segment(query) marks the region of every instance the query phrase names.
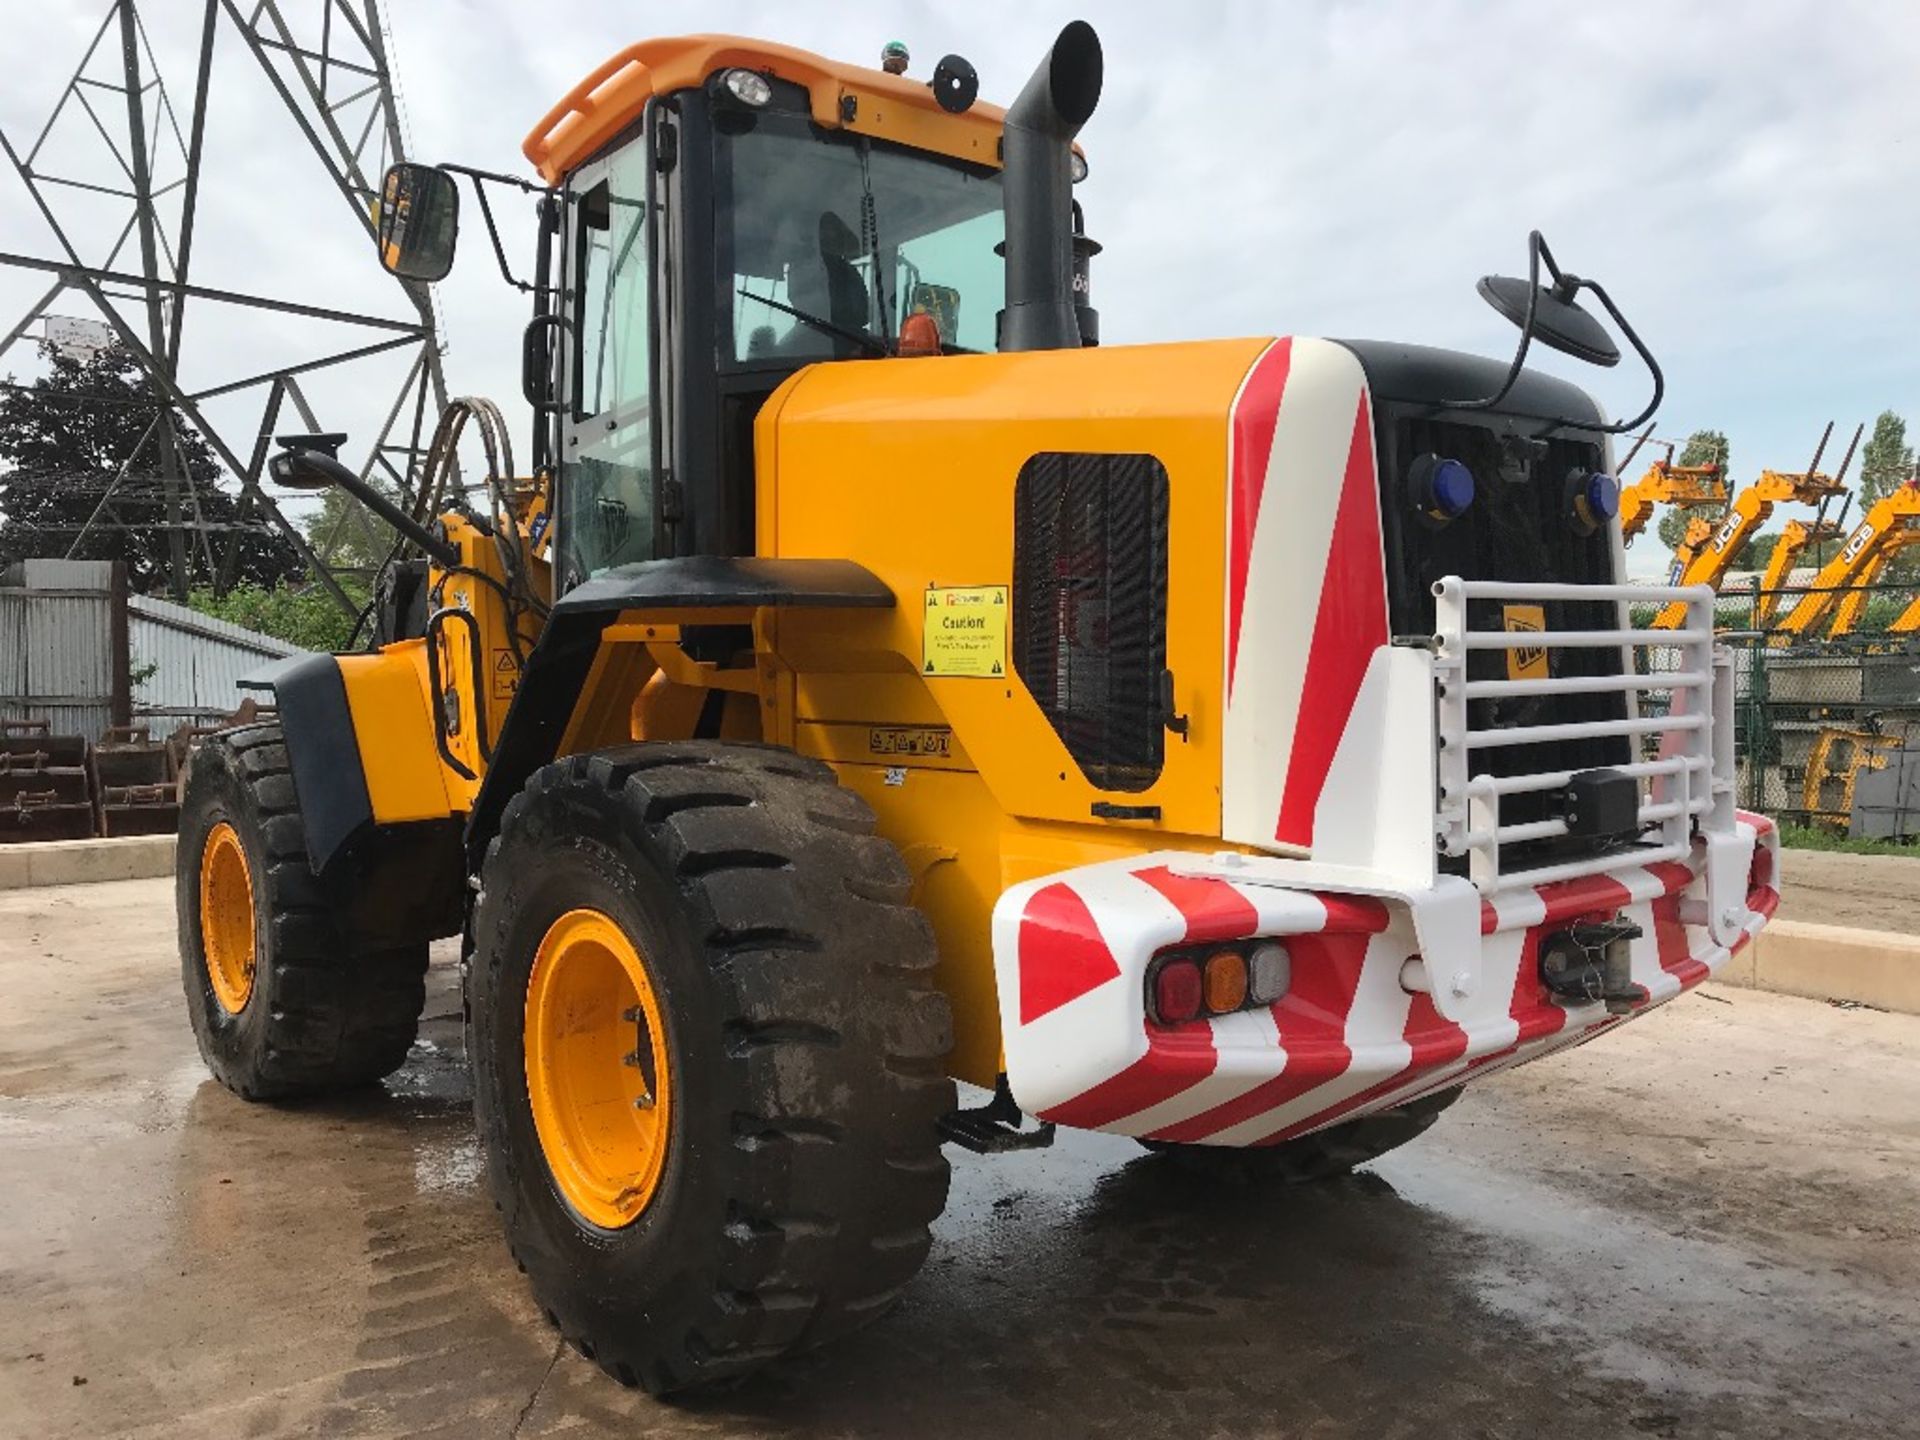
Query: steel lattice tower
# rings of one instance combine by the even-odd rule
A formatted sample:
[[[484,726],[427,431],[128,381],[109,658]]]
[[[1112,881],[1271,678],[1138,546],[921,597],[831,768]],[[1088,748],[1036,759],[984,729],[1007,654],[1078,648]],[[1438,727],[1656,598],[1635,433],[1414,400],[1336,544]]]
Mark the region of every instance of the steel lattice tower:
[[[220,545],[200,517],[199,497],[174,436],[174,410],[205,439],[238,483],[241,522],[265,520],[288,537],[321,585],[351,614],[356,608],[330,564],[337,533],[312,546],[260,483],[271,440],[288,405],[309,430],[325,429],[301,385],[301,376],[409,348],[413,358],[358,469],[412,495],[428,429],[446,398],[433,296],[424,284],[396,280],[407,316],[395,319],[207,285],[193,278],[196,215],[207,166],[208,101],[223,79],[215,57],[223,33],[236,39],[262,72],[308,152],[372,245],[377,188],[384,165],[407,157],[379,0],[203,0],[192,96],[177,109],[158,69],[139,0],[112,0],[97,31],[31,145],[0,131],[0,146],[43,219],[58,252],[50,257],[0,253],[0,265],[44,273],[49,288],[0,337],[0,359],[66,294],[85,297],[155,389],[174,404],[155,420],[171,574],[182,587],[194,545],[221,587],[233,579],[244,528],[235,526]],[[181,338],[195,309],[212,303],[344,324],[368,337],[350,348],[303,356],[276,368],[187,390],[180,381]],[[258,425],[241,441],[222,433],[201,408],[207,400],[247,392],[261,393]],[[62,219],[59,195],[82,191],[120,203],[124,223],[83,233]],[[91,126],[111,157],[78,172],[46,157],[63,128]],[[127,455],[103,494],[89,525],[100,520],[137,457]]]

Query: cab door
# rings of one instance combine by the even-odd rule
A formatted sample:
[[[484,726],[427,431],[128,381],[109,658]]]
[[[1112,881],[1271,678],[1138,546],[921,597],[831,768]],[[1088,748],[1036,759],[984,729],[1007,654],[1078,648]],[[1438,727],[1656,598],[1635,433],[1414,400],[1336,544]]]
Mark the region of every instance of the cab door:
[[[660,324],[653,275],[661,213],[645,132],[637,130],[629,140],[571,176],[566,191],[563,274],[565,420],[561,428],[558,591],[565,590],[613,566],[652,559],[659,553],[660,493],[656,347]]]

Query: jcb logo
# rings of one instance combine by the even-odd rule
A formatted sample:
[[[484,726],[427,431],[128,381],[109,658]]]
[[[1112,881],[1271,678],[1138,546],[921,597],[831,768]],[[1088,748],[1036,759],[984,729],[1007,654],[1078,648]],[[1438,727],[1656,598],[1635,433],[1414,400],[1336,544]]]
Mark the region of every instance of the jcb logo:
[[[1840,559],[1848,564],[1857,559],[1876,534],[1875,528],[1869,523],[1863,523],[1849,538],[1840,555]]]
[[[1546,648],[1536,645],[1520,645],[1507,650],[1507,669],[1509,679],[1545,679],[1549,676]],[[1504,607],[1503,628],[1510,634],[1539,634],[1546,629],[1544,611],[1542,606],[1510,604]]]
[[[1715,534],[1712,542],[1715,553],[1723,553],[1741,528],[1742,518],[1737,512],[1728,515]]]

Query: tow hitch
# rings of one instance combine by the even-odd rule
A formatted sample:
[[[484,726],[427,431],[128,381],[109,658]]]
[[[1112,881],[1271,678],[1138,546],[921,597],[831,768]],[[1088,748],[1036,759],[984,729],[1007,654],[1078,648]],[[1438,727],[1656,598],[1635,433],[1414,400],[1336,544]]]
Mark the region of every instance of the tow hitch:
[[[1641,927],[1621,914],[1610,919],[1580,922],[1547,938],[1541,948],[1539,970],[1543,984],[1558,999],[1581,1003],[1604,1002],[1609,1013],[1622,1016],[1639,1008],[1649,1000],[1649,991],[1631,980],[1631,942],[1643,934]]]

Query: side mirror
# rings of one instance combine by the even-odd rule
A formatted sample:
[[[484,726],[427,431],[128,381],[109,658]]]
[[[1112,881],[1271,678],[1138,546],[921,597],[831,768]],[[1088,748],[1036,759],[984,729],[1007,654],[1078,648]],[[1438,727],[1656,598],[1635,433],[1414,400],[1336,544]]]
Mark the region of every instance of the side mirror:
[[[399,278],[434,283],[446,277],[453,263],[458,231],[459,193],[454,176],[438,168],[409,162],[390,166],[383,181],[377,226],[379,257],[384,268]]]
[[[326,490],[337,484],[342,473],[351,474],[337,459],[338,450],[348,437],[343,433],[280,435],[276,440],[284,449],[269,460],[269,473],[276,483],[286,488],[312,492]]]
[[[1477,283],[1478,292],[1492,307],[1513,324],[1524,329],[1528,326],[1529,295],[1532,291],[1532,336],[1545,346],[1583,361],[1603,367],[1618,365],[1620,351],[1599,321],[1572,299],[1571,288],[1561,284],[1551,288],[1535,285],[1517,277],[1485,276]]]

